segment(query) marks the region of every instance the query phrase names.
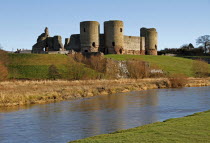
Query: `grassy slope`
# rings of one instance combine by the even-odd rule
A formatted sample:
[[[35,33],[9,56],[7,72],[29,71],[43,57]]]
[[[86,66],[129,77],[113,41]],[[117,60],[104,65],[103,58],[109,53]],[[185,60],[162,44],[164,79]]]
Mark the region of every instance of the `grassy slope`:
[[[121,143],[123,142],[130,143],[145,142],[143,143],[150,142],[165,143],[172,142],[181,143],[186,142],[190,143],[205,142],[209,142],[210,140],[210,111],[205,111],[207,112],[197,113],[195,114],[187,117],[172,119],[167,120],[163,122],[159,122],[131,129],[119,131],[111,134],[106,134],[88,138],[82,140],[74,141],[72,142],[79,143]]]
[[[10,78],[20,78],[39,79],[44,79],[48,78],[48,70],[49,66],[53,64],[57,66],[59,70],[60,71],[61,71],[65,70],[65,66],[62,65],[65,65],[67,62],[67,56],[63,55],[58,55],[32,54],[9,54],[9,59],[10,63],[9,68]]]
[[[64,79],[65,77],[65,73],[67,68],[66,66],[69,61],[68,62],[68,57],[65,55],[61,55],[55,54],[57,55],[39,54],[9,54],[9,59],[10,63],[9,68],[10,78],[37,79],[47,79],[48,77],[48,70],[49,66],[53,64],[56,65],[59,71],[63,76]],[[193,61],[194,60],[177,57],[161,56],[150,56],[128,55],[106,55],[105,57],[114,59],[119,60],[135,59],[139,59],[150,62],[150,63],[158,66],[165,71],[169,73],[183,73],[188,76],[194,76],[192,71],[191,69]],[[95,73],[89,69],[85,71],[91,76],[95,77]]]
[[[74,61],[69,59],[68,56],[64,55],[54,54],[56,55],[44,54],[9,54],[9,76],[10,78],[25,79],[47,79],[48,77],[48,70],[49,66],[53,64],[58,68],[59,72],[65,80],[67,68],[67,64],[71,65]],[[94,71],[90,69],[84,67],[84,69],[87,73],[89,77],[93,77],[96,76],[97,73]]]
[[[134,59],[138,59],[146,61],[151,63],[152,64],[157,65],[158,67],[171,74],[176,73],[182,73],[188,76],[194,76],[194,75],[191,69],[192,69],[193,60],[179,57],[161,56],[150,56],[146,55],[142,56],[136,55],[106,55],[107,58],[112,58],[116,60],[121,60]],[[210,64],[209,67],[210,69]]]

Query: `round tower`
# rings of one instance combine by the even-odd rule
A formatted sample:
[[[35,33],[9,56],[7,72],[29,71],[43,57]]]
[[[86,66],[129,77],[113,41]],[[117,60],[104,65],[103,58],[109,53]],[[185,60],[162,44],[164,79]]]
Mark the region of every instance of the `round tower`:
[[[142,27],[140,30],[140,37],[146,37],[147,29],[148,28]]]
[[[149,28],[151,29],[147,29],[146,40],[146,51],[147,55],[157,55],[158,38],[158,36],[157,32],[155,28]]]
[[[124,52],[124,48],[123,50],[124,44],[124,26],[123,21],[115,20],[110,20],[112,21],[108,21],[104,22],[104,27],[105,43],[105,50],[106,48],[105,53],[108,54],[123,54]]]
[[[147,30],[147,28],[144,27],[140,29],[140,40],[141,38],[140,47],[140,54],[143,55],[147,54],[145,50],[146,50],[147,44],[146,46],[147,42],[146,44]]]
[[[80,23],[80,36],[81,48],[81,52],[98,52],[99,46],[99,41],[100,27],[99,23],[96,21],[85,21]]]

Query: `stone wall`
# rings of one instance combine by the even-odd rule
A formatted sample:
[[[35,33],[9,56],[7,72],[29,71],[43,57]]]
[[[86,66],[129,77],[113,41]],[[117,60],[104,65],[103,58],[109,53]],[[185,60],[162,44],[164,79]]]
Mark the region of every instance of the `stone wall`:
[[[66,44],[65,47],[66,50],[73,50],[77,52],[80,52],[81,49],[80,44],[80,34],[74,34],[72,35],[71,36],[69,41],[70,42]]]
[[[141,55],[145,55],[145,39],[144,37],[132,36],[124,36],[124,45],[123,50],[124,48],[124,54],[128,54]],[[68,42],[70,43],[66,42],[65,47],[66,50],[73,50],[77,52],[80,52],[81,47],[80,46],[80,35],[78,34],[73,34],[75,35],[71,35],[70,40],[66,39],[66,41],[70,41]],[[105,38],[104,34],[100,34],[100,43],[99,52],[106,53],[108,52],[106,48],[105,50]]]
[[[49,36],[49,31],[47,27],[45,28],[45,32],[40,35],[37,39],[37,43],[33,45],[32,50],[31,52],[34,53],[44,53],[50,51],[64,51],[64,47],[62,43],[62,37],[57,35],[58,36],[50,37]]]
[[[143,37],[133,36],[124,36],[124,46],[125,54],[128,54],[141,55],[139,54],[144,55],[145,50],[144,46],[145,48],[145,44],[144,39]]]

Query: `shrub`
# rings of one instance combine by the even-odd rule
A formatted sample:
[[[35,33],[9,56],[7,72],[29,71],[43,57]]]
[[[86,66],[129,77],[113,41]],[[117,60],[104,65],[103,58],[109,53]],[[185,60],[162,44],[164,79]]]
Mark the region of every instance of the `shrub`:
[[[168,77],[170,83],[170,87],[173,88],[179,88],[184,87],[187,83],[188,82],[187,77],[183,74],[173,74]]]
[[[106,69],[106,60],[103,56],[99,55],[95,54],[97,55],[84,55],[81,53],[76,53],[73,55],[73,59],[77,62],[83,63],[84,64],[90,68],[91,68],[99,72],[104,73],[105,73]]]
[[[149,77],[152,78],[156,78],[165,77],[166,76],[162,69],[157,65],[156,64],[152,64],[151,66],[150,64],[149,71]]]
[[[53,80],[61,78],[61,76],[58,71],[57,67],[55,65],[51,65],[48,70],[48,73],[49,79],[53,79]]]
[[[194,60],[193,63],[192,68],[193,72],[195,75],[195,77],[201,77],[199,78],[204,77],[210,76],[209,75],[209,70],[208,63],[200,59],[198,60]]]
[[[68,79],[71,80],[79,80],[83,79],[86,73],[85,70],[84,66],[79,63],[72,63],[71,66],[68,67]]]
[[[104,73],[105,73],[106,69],[106,59],[104,57],[100,56],[90,56],[92,57],[88,59],[89,64],[91,68],[99,72]]]
[[[119,78],[119,74],[120,74],[118,61],[116,61],[112,59],[106,59],[105,70],[106,78],[110,79],[114,79]]]
[[[143,61],[137,60],[128,60],[127,63],[127,67],[129,74],[130,78],[134,78],[136,79],[148,77],[149,73],[149,68],[147,63]]]

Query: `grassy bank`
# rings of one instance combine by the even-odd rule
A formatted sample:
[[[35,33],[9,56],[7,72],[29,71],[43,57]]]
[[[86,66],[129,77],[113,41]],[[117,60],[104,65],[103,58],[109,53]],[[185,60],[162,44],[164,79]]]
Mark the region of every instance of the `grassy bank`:
[[[91,69],[86,67],[85,65],[77,63],[67,56],[66,55],[54,54],[8,54],[9,58],[8,59],[9,63],[8,67],[9,71],[9,78],[12,79],[28,79],[32,80],[37,79],[49,79],[49,70],[48,70],[51,65],[55,65],[58,70],[61,79],[69,79],[73,78],[69,76],[69,71],[67,70],[71,68],[73,69],[77,69],[81,71],[82,72],[81,79],[85,79],[86,78],[91,79],[95,79],[100,73],[97,72]],[[75,71],[72,71],[73,75],[74,74],[73,72]],[[76,67],[74,66],[77,65]]]
[[[154,65],[156,65],[161,69],[162,69],[170,74],[180,74],[180,73],[184,74],[189,77],[193,77],[195,76],[193,71],[192,68],[193,64],[193,60],[180,57],[162,56],[158,56],[140,55],[142,56],[136,55],[105,55],[105,57],[110,58],[117,60],[123,60],[134,59],[138,59],[149,62],[150,63]],[[209,64],[209,68],[210,70],[210,66]]]
[[[56,54],[58,55],[42,54],[9,54],[9,58],[8,59],[9,63],[8,67],[9,71],[9,78],[12,79],[49,79],[48,70],[49,66],[51,65],[55,65],[61,75],[61,79],[68,79],[68,69],[73,65],[80,65],[80,71],[83,71],[82,76],[84,76],[80,79],[96,79],[99,77],[101,77],[100,73],[99,73],[94,70],[89,68],[83,64],[79,64],[74,61],[67,56],[66,55],[62,55]],[[172,74],[184,74],[189,77],[194,77],[194,73],[192,69],[193,60],[179,57],[161,56],[157,56],[123,55],[105,55],[106,58],[111,58],[116,60],[120,60],[137,59],[149,62],[151,65],[155,65],[162,69],[167,73]],[[73,66],[73,69],[78,69],[78,67],[74,68]],[[210,69],[210,64],[209,67]]]
[[[170,84],[168,79],[164,78],[156,78],[152,79],[142,79],[136,80],[132,79],[110,80],[91,80],[69,81],[64,81],[60,80],[56,81],[10,81],[0,82],[0,106],[11,106],[18,105],[35,104],[53,102],[79,98],[95,96],[96,95],[105,95],[115,93],[123,92],[127,92],[137,90],[135,91],[150,89],[164,88],[168,88]],[[198,79],[190,78],[186,86],[190,87],[193,86],[210,86],[210,78],[206,79]]]
[[[142,142],[146,143],[148,142],[167,143],[171,142],[182,143],[191,143],[206,142],[206,143],[210,141],[210,111],[206,111],[206,112],[197,113],[190,116],[184,117],[182,118],[170,119],[163,122],[159,122],[139,127],[131,129],[119,131],[110,134],[106,134],[88,138],[81,140],[71,142],[73,143],[123,143],[138,143]]]

